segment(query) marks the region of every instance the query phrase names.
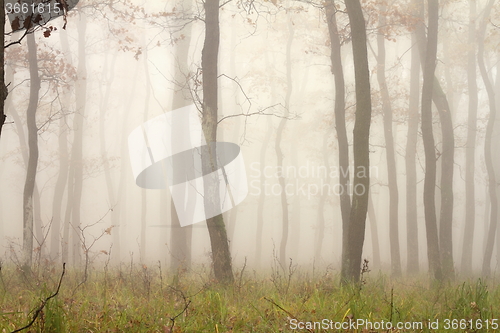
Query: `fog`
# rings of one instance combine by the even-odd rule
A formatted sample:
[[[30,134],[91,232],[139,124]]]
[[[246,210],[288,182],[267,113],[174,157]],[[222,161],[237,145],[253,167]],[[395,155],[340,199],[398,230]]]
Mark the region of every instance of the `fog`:
[[[421,126],[419,122],[414,159],[416,182],[416,232],[408,230],[407,183],[407,155],[409,130],[413,48],[418,48],[414,35],[420,20],[412,15],[416,1],[400,0],[381,11],[377,1],[364,1],[372,104],[368,170],[354,166],[353,135],[356,113],[356,95],[351,30],[344,3],[339,1],[336,15],[345,83],[345,118],[350,162],[348,171],[339,166],[339,145],[335,113],[336,91],[331,54],[331,38],[323,5],[305,2],[282,1],[227,1],[220,8],[220,42],[218,58],[218,110],[217,141],[238,144],[244,167],[236,188],[248,187],[243,201],[223,213],[234,271],[243,265],[263,271],[279,260],[308,268],[327,267],[340,272],[342,261],[341,177],[350,175],[349,195],[363,195],[366,190],[370,195],[362,257],[368,260],[370,269],[394,273],[390,234],[390,176],[395,176],[398,206],[396,216],[399,260],[403,273],[429,270],[424,202],[424,183],[426,164]],[[173,211],[171,189],[173,179],[167,175],[164,190],[137,186],[134,170],[129,134],[150,120],[191,104],[199,115],[200,130],[203,98],[202,51],[206,34],[202,2],[180,1],[116,2],[109,4],[81,0],[65,19],[59,17],[46,25],[57,28],[44,35],[45,28],[35,29],[38,70],[41,82],[36,110],[38,161],[33,199],[33,260],[65,261],[72,266],[82,265],[88,253],[93,264],[131,262],[148,264],[162,262],[166,267],[179,261],[210,266],[212,249],[206,221],[197,221],[181,228],[171,215],[190,214],[190,204],[181,212]],[[439,112],[434,105],[432,115],[437,171],[435,198],[438,228],[441,222],[441,178],[452,171],[452,214],[451,225],[453,268],[463,274],[464,239],[472,244],[472,272],[481,273],[489,233],[496,233],[490,269],[496,274],[500,257],[500,228],[492,228],[491,209],[499,204],[491,201],[484,145],[493,104],[500,108],[499,34],[500,6],[495,2],[488,17],[484,18],[487,1],[476,1],[473,25],[469,22],[470,3],[466,1],[441,1],[435,75],[449,103],[454,137],[453,166],[443,174],[444,139]],[[22,30],[6,36],[6,43],[23,39],[5,49],[5,79],[9,92],[5,107],[7,118],[0,140],[0,251],[2,258],[18,263],[23,261],[23,198],[30,154],[27,115],[33,82],[29,69],[27,38]],[[384,99],[378,73],[385,73],[392,117],[389,132],[393,140],[395,174],[388,173],[387,137],[384,133]],[[182,144],[194,130],[195,122],[185,129],[173,122],[171,135],[164,134],[164,146]],[[473,201],[467,201],[466,174],[466,150],[473,145]],[[500,175],[498,147],[500,123],[496,120],[491,138],[494,171]],[[471,96],[477,96],[476,141],[468,140],[472,105]],[[478,62],[482,55],[487,75],[497,94],[491,103]],[[408,262],[408,239],[417,241],[418,265],[411,270]],[[371,178],[369,188],[353,186],[354,175]],[[473,205],[473,232],[466,228],[466,205]],[[378,33],[384,33],[385,66],[376,63],[381,51]],[[471,49],[476,86],[472,86],[468,58]],[[416,98],[420,102],[423,81],[420,73]],[[379,28],[381,14],[388,16],[385,25]],[[172,234],[174,229],[186,229],[190,232]],[[483,35],[479,32],[482,22],[486,22]],[[473,42],[468,37],[472,25]],[[284,222],[289,226],[284,237]]]

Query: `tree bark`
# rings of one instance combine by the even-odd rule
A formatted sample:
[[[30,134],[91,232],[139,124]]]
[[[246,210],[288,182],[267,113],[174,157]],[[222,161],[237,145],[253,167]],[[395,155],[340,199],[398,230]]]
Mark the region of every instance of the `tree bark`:
[[[371,100],[370,77],[367,54],[366,35],[366,28],[361,5],[359,0],[345,1],[350,22],[355,74],[356,108],[355,123],[353,133],[354,171],[352,204],[349,222],[347,252],[342,261],[341,279],[344,283],[350,281],[359,283],[361,271],[361,261],[364,241],[370,181],[369,176],[369,139],[371,120]]]
[[[373,268],[377,269],[381,269],[380,249],[378,233],[378,229],[376,215],[374,208],[372,195],[373,193],[372,191],[369,195],[368,210],[368,217],[370,224],[371,237],[372,241],[373,261]]]
[[[218,112],[218,84],[217,80],[218,72],[218,53],[220,40],[219,21],[219,0],[206,0],[205,5],[205,39],[202,54],[203,102],[202,111],[202,126],[207,145],[202,154],[203,174],[207,175],[211,173],[216,176],[218,175],[214,171],[218,170],[216,156],[216,147]],[[222,214],[207,219],[207,223],[211,244],[213,269],[216,280],[222,283],[232,283],[234,280],[231,258],[226,230]],[[204,198],[205,202],[209,201],[215,207],[220,206],[219,199],[218,179],[213,179],[210,186],[204,186]]]
[[[485,63],[484,44],[485,34],[489,16],[495,0],[490,0],[487,4],[484,10],[484,14],[478,30],[478,63],[482,79],[486,89],[488,97],[490,113],[486,129],[484,150],[486,167],[488,176],[488,185],[489,197],[491,205],[490,210],[490,223],[488,229],[488,234],[484,256],[483,260],[482,271],[483,276],[490,276],[491,272],[491,262],[495,239],[498,220],[498,212],[497,185],[492,156],[492,137],[495,124],[496,114],[496,105],[495,94],[492,83],[489,78]]]
[[[472,271],[472,254],[475,225],[475,153],[476,147],[477,125],[478,95],[476,65],[476,26],[475,22],[476,18],[476,0],[469,0],[469,9],[468,54],[467,76],[469,101],[468,106],[467,139],[466,146],[465,194],[466,198],[465,209],[465,223],[462,252],[461,271],[465,274],[470,274]]]
[[[377,71],[377,77],[380,89],[382,100],[384,135],[386,143],[386,154],[388,178],[388,184],[390,200],[389,201],[389,220],[390,230],[389,234],[390,242],[391,264],[391,272],[393,276],[397,277],[401,276],[401,263],[399,243],[399,230],[398,226],[399,198],[397,180],[397,173],[393,134],[392,127],[392,109],[390,97],[386,82],[385,71],[385,62],[386,58],[385,49],[385,37],[383,30],[386,25],[386,16],[385,18],[386,7],[382,5],[379,10],[379,25],[377,39],[378,54],[377,59],[378,66]]]
[[[5,110],[4,104],[7,97],[8,91],[5,85],[5,71],[4,73],[5,68],[4,64],[5,62],[4,55],[5,35],[5,7],[4,0],[0,0],[0,44],[1,48],[0,53],[0,65],[1,63],[0,70],[0,139],[2,132],[3,126],[6,120]]]
[[[28,143],[29,151],[29,156],[25,183],[23,195],[23,249],[24,257],[23,261],[24,269],[30,270],[32,264],[33,244],[33,195],[38,162],[38,130],[36,122],[36,114],[39,98],[40,80],[38,70],[37,45],[33,34],[27,35],[29,71],[30,75],[30,97],[27,112]]]
[[[171,199],[171,231],[170,235],[171,251],[171,267],[174,272],[189,268],[191,264],[191,255],[192,229],[191,225],[181,227],[177,213],[174,204],[173,199]],[[182,31],[183,38],[178,41],[176,45],[176,59],[174,71],[175,81],[183,87],[187,86],[186,82],[186,75],[188,68],[188,55],[191,38],[191,24]],[[172,111],[187,105],[183,95],[183,90],[181,89],[174,93],[172,104]],[[176,138],[189,138],[182,134],[189,130],[189,122],[180,126],[174,126],[172,133],[172,142],[175,142]],[[179,170],[179,168],[174,168],[173,173],[182,173],[172,176],[176,179],[182,177],[183,170]],[[172,192],[172,198],[176,195]]]
[[[334,107],[335,121],[335,127],[337,135],[339,154],[339,168],[341,172],[339,174],[340,196],[340,203],[342,222],[342,258],[347,253],[347,249],[348,239],[347,239],[351,206],[351,198],[349,192],[350,188],[349,163],[349,146],[348,142],[345,118],[345,86],[342,61],[341,52],[341,45],[336,18],[336,8],[334,0],[327,2],[325,7],[331,47],[331,69],[335,82],[335,103]]]
[[[262,243],[264,220],[264,210],[266,194],[265,192],[266,186],[266,178],[264,173],[265,167],[265,162],[266,152],[268,148],[272,133],[273,129],[271,117],[267,121],[268,124],[265,136],[262,142],[260,150],[259,180],[260,190],[257,211],[257,219],[256,242],[256,250],[255,254],[257,267],[260,267],[262,260]]]
[[[275,150],[277,157],[277,164],[278,168],[283,168],[283,162],[284,156],[281,147],[283,132],[289,115],[290,101],[293,88],[292,84],[291,65],[291,48],[294,37],[294,29],[290,17],[288,23],[288,32],[289,32],[286,49],[286,62],[287,84],[285,100],[285,111],[284,115],[281,119],[276,132]],[[286,255],[289,230],[289,222],[288,201],[285,188],[286,182],[283,173],[280,173],[278,180],[281,190],[282,227],[282,236],[280,244],[279,259],[281,264],[286,268],[286,263],[287,253]]]
[[[68,87],[65,92],[62,98],[62,112],[63,114],[59,122],[59,136],[58,140],[59,150],[59,172],[57,177],[52,205],[52,213],[51,244],[50,253],[53,260],[59,257],[61,248],[61,232],[62,216],[63,198],[68,179],[69,168],[68,133],[66,113],[69,111],[71,101],[70,99],[72,88]],[[61,46],[65,60],[68,64],[72,65],[72,59],[69,47],[69,43],[67,37],[67,32],[64,30],[60,32],[61,42]]]
[[[429,18],[427,43],[425,55],[425,62],[423,67],[422,110],[422,132],[425,155],[424,203],[425,218],[427,239],[427,248],[429,265],[432,273],[436,279],[441,280],[442,274],[436,215],[435,200],[436,172],[436,159],[434,139],[432,125],[432,103],[434,79],[434,75],[436,63],[438,26],[438,13],[439,5],[438,0],[429,0],[428,5]]]
[[[319,262],[322,258],[322,250],[325,232],[325,217],[324,211],[325,203],[328,197],[328,193],[321,193],[324,191],[320,191],[320,197],[317,212],[315,238],[315,251],[314,260]],[[328,148],[328,142],[329,134],[330,133],[326,132],[323,138],[323,156],[326,170],[330,170]],[[330,185],[330,179],[327,174],[325,181],[325,184]]]
[[[418,132],[418,127],[420,119],[419,111],[420,77],[420,59],[418,49],[415,45],[411,51],[411,69],[408,124],[407,141],[405,157],[406,167],[406,206],[407,228],[407,270],[408,274],[417,274],[419,271],[419,255],[417,201],[417,181],[416,160]],[[416,44],[416,38],[414,33],[412,33],[412,44]]]
[[[72,238],[72,260],[74,265],[79,265],[81,262],[81,245],[80,235],[81,203],[83,188],[83,129],[86,105],[87,90],[86,69],[86,45],[85,41],[87,22],[86,15],[80,12],[78,26],[78,69],[77,67],[78,80],[76,84],[76,111],[73,124],[74,137],[72,149],[73,176],[71,180],[73,183],[71,221],[73,233]]]

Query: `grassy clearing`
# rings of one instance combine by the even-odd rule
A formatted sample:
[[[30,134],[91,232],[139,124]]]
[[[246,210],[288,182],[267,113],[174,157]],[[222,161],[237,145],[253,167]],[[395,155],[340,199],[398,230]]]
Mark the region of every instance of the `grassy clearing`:
[[[340,287],[337,275],[328,270],[314,273],[291,269],[274,269],[267,274],[246,273],[241,276],[237,273],[235,285],[219,286],[210,279],[206,268],[200,267],[194,272],[169,275],[159,266],[123,265],[112,269],[91,270],[85,283],[81,284],[84,272],[68,268],[58,295],[49,301],[32,326],[25,332],[294,332],[355,332],[364,330],[338,329],[325,330],[320,327],[293,330],[292,323],[327,320],[340,323],[365,319],[374,323],[423,322],[422,329],[391,330],[403,332],[422,331],[493,332],[493,319],[500,319],[500,287],[492,281],[474,280],[441,284],[430,284],[427,278],[392,280],[385,275],[373,273],[366,274],[363,286]],[[48,266],[28,275],[15,267],[2,267],[0,283],[0,327],[2,332],[10,332],[27,324],[33,316],[32,310],[38,308],[42,300],[55,292],[61,273],[61,267]],[[456,323],[456,330],[444,330],[447,318],[450,326]],[[439,329],[429,328],[429,322],[439,321]],[[460,321],[468,320],[469,328],[460,328]],[[373,332],[388,331],[374,328]]]

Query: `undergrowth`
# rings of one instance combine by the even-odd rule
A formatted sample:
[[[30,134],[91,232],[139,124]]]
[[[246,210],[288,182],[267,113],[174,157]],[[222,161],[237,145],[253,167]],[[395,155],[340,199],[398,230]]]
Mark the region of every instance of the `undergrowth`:
[[[322,273],[305,271],[295,266],[259,273],[242,270],[236,274],[235,283],[230,286],[222,286],[215,283],[203,268],[171,275],[160,265],[151,266],[130,264],[112,268],[94,269],[86,273],[81,270],[68,268],[58,295],[47,301],[38,318],[25,332],[262,332],[388,332],[384,330],[323,329],[316,327],[293,330],[291,323],[321,321],[325,319],[341,323],[363,319],[375,322],[423,322],[423,329],[389,330],[393,332],[428,332],[445,331],[442,325],[446,319],[469,320],[493,323],[492,319],[500,319],[500,287],[491,280],[471,280],[459,282],[431,283],[427,277],[392,280],[385,275],[372,272],[363,276],[363,284],[340,286],[338,275],[326,268]],[[48,264],[43,270],[27,273],[14,266],[4,266],[0,272],[0,332],[11,332],[26,325],[43,300],[54,293],[63,268]],[[486,332],[494,329],[469,329],[447,330],[459,332]],[[440,321],[441,329],[430,329],[429,322]],[[81,283],[85,273],[85,283]]]

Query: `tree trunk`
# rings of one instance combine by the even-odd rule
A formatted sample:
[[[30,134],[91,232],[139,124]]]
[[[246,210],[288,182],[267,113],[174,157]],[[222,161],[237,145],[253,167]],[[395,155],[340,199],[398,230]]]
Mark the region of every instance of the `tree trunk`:
[[[370,75],[368,63],[366,39],[366,28],[361,5],[359,0],[346,1],[346,6],[350,22],[355,74],[356,108],[355,123],[353,133],[354,171],[352,204],[349,223],[347,252],[343,258],[341,276],[343,282],[351,281],[358,283],[360,279],[362,254],[364,241],[370,181],[369,176],[369,139],[371,120],[371,100]]]
[[[59,122],[59,136],[58,140],[59,150],[59,172],[57,177],[52,205],[52,211],[51,244],[50,253],[53,260],[59,257],[60,254],[61,236],[62,212],[63,198],[68,179],[69,166],[68,137],[67,119],[66,115],[69,111],[71,102],[70,98],[72,89],[68,87],[62,97],[62,115]],[[67,32],[64,30],[60,32],[61,42],[61,46],[65,60],[68,64],[72,65],[72,59],[69,47],[69,43],[67,37]]]
[[[500,92],[500,54],[497,54],[496,70],[495,89],[496,92]],[[497,233],[496,237],[497,245],[496,247],[497,251],[497,261],[500,261],[500,246],[497,244],[500,244],[500,228],[497,227]],[[500,158],[499,154],[496,154],[495,175],[500,174]],[[500,121],[496,116],[496,123],[494,133],[493,135],[497,137],[500,133]],[[500,93],[497,93],[495,97],[496,97],[496,110],[500,109]],[[497,198],[498,200],[498,195]]]
[[[377,71],[377,77],[380,88],[382,100],[384,135],[386,143],[386,154],[388,177],[388,184],[390,200],[389,201],[390,246],[391,260],[391,272],[393,276],[397,277],[401,276],[401,263],[399,243],[398,213],[399,199],[397,180],[397,175],[396,162],[392,126],[392,109],[390,97],[386,82],[385,71],[385,37],[383,30],[386,25],[386,20],[385,13],[387,9],[384,5],[380,7],[379,24],[377,39],[378,54],[377,59],[378,66]]]
[[[444,273],[444,277],[449,278],[454,278],[454,267],[452,245],[453,198],[454,144],[454,134],[451,113],[447,98],[436,76],[434,75],[432,87],[432,100],[438,111],[440,119],[442,136],[441,171],[441,180],[440,185],[441,193],[440,200],[441,204],[440,211],[440,218],[438,242],[440,249],[440,259],[441,273]],[[420,55],[421,60],[426,59],[427,53],[426,49],[428,43],[425,33],[425,28],[421,22],[416,28],[417,43],[419,47]],[[427,65],[422,62],[422,66]],[[434,202],[434,212],[436,210]],[[436,178],[434,175],[434,184]]]
[[[147,194],[148,190],[142,187],[141,192],[141,202],[140,237],[140,259],[142,264],[146,264],[147,252],[147,207]],[[149,69],[149,63],[148,52],[146,42],[144,39],[143,57],[143,61],[146,80],[146,93],[144,101],[144,111],[143,122],[147,122],[149,117],[149,106],[151,95],[152,86],[150,74]]]
[[[256,247],[255,258],[257,267],[260,267],[262,260],[262,243],[264,220],[264,210],[266,194],[265,192],[266,186],[266,178],[264,173],[265,167],[265,161],[266,153],[271,137],[273,130],[272,122],[271,118],[267,118],[267,124],[268,124],[265,136],[262,142],[260,150],[259,181],[259,190],[260,190],[258,203],[257,210],[257,219],[256,242]]]
[[[105,91],[103,96],[101,96],[99,108],[99,133],[100,153],[104,171],[104,178],[107,191],[107,199],[108,203],[113,210],[111,213],[111,225],[113,226],[118,223],[117,219],[120,213],[119,208],[114,206],[118,204],[115,198],[111,170],[108,153],[108,145],[106,139],[106,120],[107,112],[109,109],[109,100],[111,96],[112,87],[114,86],[115,70],[116,59],[118,53],[114,53],[110,61],[107,54],[106,57],[102,72],[104,76],[104,82],[106,82],[106,87],[101,87],[100,92]],[[112,229],[110,233],[114,236],[120,230]],[[113,248],[113,255],[115,249]]]
[[[170,235],[171,251],[171,267],[174,272],[189,268],[191,264],[191,255],[192,229],[191,225],[181,227],[177,213],[174,204],[173,199],[171,199],[171,231]],[[176,50],[174,74],[174,80],[182,87],[188,86],[186,76],[188,69],[188,55],[191,39],[191,24],[182,31],[183,38],[178,41],[176,45]],[[174,126],[172,130],[172,143],[179,138],[189,139],[188,135],[182,134],[189,130],[189,122],[180,126]],[[174,93],[172,104],[172,110],[180,108],[188,104],[184,97],[182,88]],[[173,171],[181,174],[173,175],[174,179],[181,178],[183,171],[176,167]],[[183,196],[183,194],[175,194],[172,192],[171,198],[177,195]],[[178,187],[172,191],[180,191]],[[189,11],[189,8],[184,9]]]
[[[287,87],[285,99],[285,113],[278,126],[276,133],[275,149],[277,157],[277,164],[278,168],[283,168],[283,160],[284,158],[281,147],[282,137],[289,113],[291,94],[293,89],[291,71],[291,50],[294,34],[293,24],[290,18],[288,20],[288,30],[289,34],[286,49],[286,59]],[[289,230],[289,222],[288,201],[285,186],[286,182],[282,173],[280,173],[278,180],[281,190],[282,225],[282,236],[280,244],[279,259],[281,264],[285,267],[287,257],[286,252]]]
[[[86,45],[85,41],[87,21],[85,13],[80,13],[78,25],[78,67],[77,72],[78,76],[78,80],[76,84],[76,111],[74,117],[73,129],[74,133],[74,137],[72,149],[73,177],[70,181],[73,182],[71,221],[73,233],[72,238],[72,260],[75,266],[81,263],[81,245],[80,235],[81,203],[83,188],[83,129],[85,113],[87,92],[86,67]]]
[[[323,243],[325,232],[325,222],[324,209],[328,194],[320,190],[320,197],[317,211],[316,228],[316,233],[315,251],[314,260],[319,262],[322,258],[322,251]],[[328,143],[329,133],[328,132],[324,134],[323,143],[323,156],[326,170],[330,170],[329,161],[328,147]],[[330,185],[330,179],[327,174],[325,184]]]
[[[335,82],[335,104],[334,108],[335,120],[335,126],[337,135],[339,154],[339,167],[340,203],[342,222],[342,258],[347,252],[346,247],[348,243],[348,238],[347,240],[350,213],[351,209],[351,200],[349,192],[349,186],[350,182],[349,175],[349,147],[345,119],[345,86],[341,53],[341,46],[337,24],[335,13],[336,9],[334,0],[330,0],[325,6],[331,46],[331,69]]]
[[[8,91],[5,85],[5,75],[4,71],[5,67],[4,65],[5,61],[4,56],[4,50],[3,45],[5,45],[5,7],[4,0],[0,0],[0,42],[2,47],[0,51],[0,65],[1,63],[0,70],[0,138],[2,132],[3,126],[6,120],[5,110],[4,106],[5,100],[7,97]]]
[[[489,16],[495,0],[490,0],[485,7],[484,14],[478,32],[478,63],[482,79],[486,89],[488,96],[490,113],[486,129],[484,150],[486,167],[488,176],[488,183],[489,197],[491,205],[490,212],[490,223],[488,229],[488,234],[482,268],[482,274],[488,277],[491,273],[491,262],[495,239],[498,220],[498,208],[497,193],[496,189],[497,185],[495,172],[492,157],[492,137],[495,124],[496,114],[496,105],[495,94],[492,83],[488,75],[485,64],[484,45],[485,34]]]
[[[214,207],[220,206],[219,199],[218,179],[214,179],[217,177],[216,143],[217,133],[218,111],[217,101],[218,97],[218,84],[217,80],[218,72],[218,52],[220,39],[219,24],[219,0],[206,0],[205,5],[205,39],[202,54],[203,103],[202,114],[202,126],[207,146],[202,153],[203,175],[213,174],[214,176],[209,185],[205,184],[204,189],[204,195],[205,205],[208,203]],[[207,219],[207,225],[210,237],[212,253],[212,259],[214,274],[217,281],[224,283],[232,283],[234,280],[231,258],[226,230],[222,214]]]
[[[439,5],[438,0],[429,0],[428,5],[429,20],[428,27],[428,33],[424,67],[423,68],[422,109],[422,132],[425,155],[424,203],[425,216],[427,240],[427,246],[428,258],[430,269],[435,278],[439,280],[442,279],[442,275],[439,244],[435,203],[436,169],[436,159],[434,139],[432,125],[432,103],[434,79],[434,73],[436,64],[438,25],[438,13]]]
[[[376,214],[374,209],[373,200],[372,196],[373,192],[370,192],[369,196],[368,209],[368,216],[370,224],[371,237],[372,241],[373,261],[373,268],[377,269],[381,269],[380,249],[377,223]]]
[[[420,75],[420,60],[418,48],[414,46],[411,51],[411,69],[408,124],[407,141],[405,158],[406,166],[406,206],[407,228],[407,270],[408,274],[417,274],[419,271],[419,255],[417,201],[417,190],[416,151],[418,135],[418,127],[420,119],[419,113]],[[416,44],[416,38],[414,32],[412,35],[412,44]]]
[[[38,150],[38,130],[36,122],[36,114],[39,98],[40,80],[38,70],[37,46],[35,41],[34,34],[27,35],[29,69],[30,77],[30,97],[27,112],[28,143],[29,151],[29,156],[25,183],[23,197],[23,251],[24,257],[23,261],[24,269],[30,270],[32,264],[33,244],[33,194],[35,186],[35,181],[37,169],[39,151]]]
[[[473,243],[475,227],[475,156],[477,129],[478,91],[476,79],[477,79],[476,66],[476,30],[475,26],[476,14],[476,0],[469,0],[470,11],[469,16],[468,47],[468,61],[467,74],[469,99],[468,112],[466,152],[465,189],[466,202],[465,205],[465,223],[462,253],[461,269],[464,274],[470,274],[472,271],[472,263]]]

